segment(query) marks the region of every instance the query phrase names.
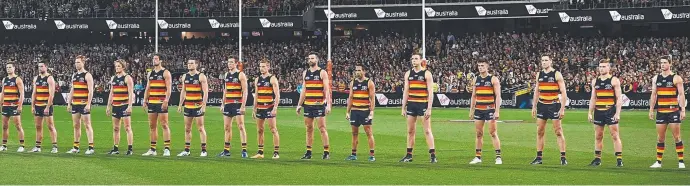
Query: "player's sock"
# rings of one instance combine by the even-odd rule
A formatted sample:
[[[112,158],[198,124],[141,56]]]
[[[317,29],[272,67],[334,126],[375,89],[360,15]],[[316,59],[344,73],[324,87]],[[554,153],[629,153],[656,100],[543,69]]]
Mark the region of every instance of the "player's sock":
[[[170,148],[171,143],[170,140],[165,140],[164,143],[164,148],[169,150]]]
[[[375,152],[375,150],[374,149],[370,149],[369,154],[370,156],[374,156]]]
[[[36,141],[36,143],[35,147],[40,149],[41,147],[41,141]]]
[[[540,159],[541,160],[543,155],[543,151],[537,151],[536,159]]]
[[[263,155],[264,153],[264,145],[258,145],[258,152],[256,153]]]
[[[128,150],[131,151],[133,150],[133,145],[128,145]]]
[[[601,159],[601,155],[602,151],[598,150],[595,150],[594,154],[595,152],[595,158],[597,159]]]
[[[247,144],[246,143],[243,143],[241,144],[242,152],[247,152]]]
[[[664,153],[665,147],[665,143],[657,143],[657,148],[656,146],[657,152],[657,162],[660,163],[662,162],[662,158]]]
[[[501,158],[501,151],[502,150],[498,149],[496,151],[495,149],[496,157],[497,158]]]
[[[52,143],[52,147],[57,148],[57,146],[58,148],[57,143]]]
[[[330,146],[326,145],[324,147],[324,154],[329,154],[330,152],[329,147]]]
[[[312,153],[312,146],[306,146],[306,152],[307,150],[306,154],[308,155],[311,155]]]
[[[117,144],[113,146],[113,150],[115,151],[119,151],[119,148]]]
[[[352,149],[352,151],[351,155],[356,156],[357,154],[357,149]]]
[[[435,150],[436,149],[429,149],[430,156],[433,158],[435,158],[436,157]]]
[[[224,152],[228,153],[230,151],[231,143],[229,142],[225,142],[224,145]]]
[[[206,152],[206,148],[207,144],[205,143],[201,143],[201,150],[202,152]]]
[[[676,150],[678,157],[679,163],[684,163],[684,158],[683,160],[684,152],[684,146],[682,141],[676,143]]]
[[[24,147],[25,147],[23,138],[22,140],[19,140],[19,146]]]
[[[274,146],[274,154],[279,154],[279,151],[280,147],[278,146]]]
[[[79,148],[80,142],[77,141],[73,143],[73,147],[74,149],[79,150]]]
[[[616,159],[621,160],[622,160],[622,152],[615,152]]]
[[[475,156],[476,158],[481,159],[482,154],[482,150],[480,149],[475,149]]]
[[[412,156],[413,148],[408,148],[406,149],[407,155],[408,156]]]
[[[94,143],[89,143],[88,148],[89,150],[93,150],[94,148]]]
[[[566,152],[560,152],[561,156],[561,158],[566,158]]]
[[[155,151],[157,147],[157,142],[153,141],[151,141],[150,144],[150,149],[151,151]]]
[[[189,142],[185,142],[184,151],[189,152],[190,150],[191,143]]]
[[[7,147],[6,143],[7,145],[7,140],[3,139],[2,141],[2,145],[3,147]]]

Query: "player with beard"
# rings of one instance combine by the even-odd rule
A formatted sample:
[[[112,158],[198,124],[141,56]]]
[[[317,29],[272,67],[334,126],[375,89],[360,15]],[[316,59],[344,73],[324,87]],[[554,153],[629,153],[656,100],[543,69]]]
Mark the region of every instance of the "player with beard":
[[[162,130],[164,140],[164,149],[163,156],[170,156],[170,139],[171,139],[168,116],[168,103],[171,95],[172,79],[171,72],[162,66],[162,61],[160,53],[153,56],[153,62],[154,68],[147,74],[148,80],[144,95],[143,107],[148,113],[148,119],[150,130],[149,132],[150,136],[150,149],[142,156],[156,156],[157,154],[158,124],[160,123]]]
[[[41,61],[38,66],[39,75],[34,78],[33,83],[32,103],[33,103],[32,111],[34,114],[34,119],[36,127],[36,145],[32,151],[33,152],[41,152],[41,145],[43,138],[43,123],[45,122],[48,128],[50,134],[52,145],[51,153],[58,153],[57,138],[57,132],[54,124],[53,111],[53,100],[55,92],[55,80],[48,71],[47,65]]]
[[[21,122],[21,115],[24,97],[24,88],[22,79],[15,73],[15,64],[11,62],[6,65],[7,78],[3,78],[2,91],[0,94],[0,100],[2,100],[2,116],[3,133],[2,144],[0,147],[0,151],[7,151],[7,142],[9,135],[9,125],[10,119],[14,123],[18,133],[19,141],[19,147],[17,152],[24,152],[24,131]]]
[[[326,120],[325,116],[331,112],[331,92],[329,84],[329,79],[327,72],[318,66],[319,57],[313,53],[308,56],[308,62],[309,68],[304,71],[302,89],[300,93],[300,99],[296,111],[297,115],[299,115],[304,103],[304,115],[303,113],[306,130],[306,145],[307,151],[301,159],[308,160],[312,158],[312,150],[314,126],[314,120],[316,120],[318,128],[321,134],[324,150],[322,159],[330,159],[329,140],[328,133],[326,127]]]
[[[369,148],[369,161],[375,161],[374,153],[375,151],[375,142],[372,129],[372,124],[374,116],[375,100],[375,88],[374,81],[366,77],[363,65],[355,65],[355,77],[350,84],[350,92],[348,100],[346,115],[346,120],[349,120],[352,128],[352,153],[346,160],[352,161],[357,160],[357,150],[358,142],[359,126],[362,125],[367,136]]]

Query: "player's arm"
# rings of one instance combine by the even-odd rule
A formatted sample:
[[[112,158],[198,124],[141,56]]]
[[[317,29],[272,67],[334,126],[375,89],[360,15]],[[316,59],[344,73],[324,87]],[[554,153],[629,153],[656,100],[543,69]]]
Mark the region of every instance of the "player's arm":
[[[558,84],[561,96],[559,97],[561,105],[560,111],[564,111],[567,99],[567,95],[565,83],[564,79],[561,73],[560,72],[556,72],[555,76]]]
[[[596,82],[596,78],[592,80],[589,86],[591,86],[591,93],[589,105],[588,110],[588,119],[591,121],[589,122],[593,122],[593,114],[596,104],[596,91],[595,86]],[[618,96],[617,94],[616,96]]]
[[[150,71],[151,72],[147,72],[146,78],[145,78],[147,82],[146,84],[144,96],[143,100],[144,99],[142,103],[144,104],[142,105],[146,105],[148,102],[150,87],[151,82],[148,78],[152,72]]]
[[[354,92],[353,89],[353,85],[355,80],[351,81],[349,85],[350,89],[350,91],[348,97],[346,111],[346,115],[348,115],[350,113],[353,102],[353,96]],[[371,86],[370,88],[372,88]]]
[[[246,104],[246,100],[248,95],[247,86],[248,86],[246,74],[242,72],[239,72],[239,79],[241,84],[242,94],[241,107],[241,111],[244,112]]]
[[[649,109],[650,119],[652,119],[652,115],[656,104],[657,98],[657,93],[656,89],[657,89],[656,83],[657,79],[658,76],[654,76],[651,83],[652,87],[649,103]]]
[[[270,82],[273,87],[274,99],[273,111],[271,112],[275,112],[271,115],[275,116],[275,113],[277,113],[278,107],[280,103],[280,99],[281,97],[280,92],[280,88],[278,78],[274,76],[272,76]],[[254,100],[255,100],[255,104],[258,97],[258,92],[257,95]],[[257,80],[258,83],[258,78],[256,78]],[[253,107],[256,107],[256,103],[255,106]]]
[[[166,88],[165,97],[164,101],[163,102],[162,107],[165,111],[168,106],[171,93],[172,81],[172,77],[170,71],[166,70],[164,72],[164,79]]]
[[[128,110],[130,110],[133,106],[133,105],[135,98],[134,91],[133,93],[134,87],[133,79],[131,76],[127,75],[125,78],[126,83],[127,85],[129,98],[128,99]],[[112,89],[111,87],[111,91],[112,93]]]
[[[622,95],[621,84],[619,79],[615,77],[613,77],[611,81],[612,81],[612,85],[614,90],[614,95],[616,98],[616,113],[614,113],[618,116],[620,116],[621,108],[622,110]],[[594,105],[591,101],[590,103],[590,108]],[[592,92],[595,92],[594,88]]]
[[[223,86],[222,84],[223,90],[222,89],[223,95],[223,101],[221,103],[221,109],[224,109],[225,105],[225,97],[227,94],[227,87],[225,83],[225,78],[227,75],[227,71],[224,76],[220,77],[221,80],[223,80]],[[254,105],[256,105],[255,103]]]
[[[71,99],[67,100],[67,106],[68,106],[67,108],[68,112],[71,110],[72,102],[74,94],[74,81],[72,81],[72,83],[70,87],[70,91],[69,98]],[[75,75],[76,74],[73,74],[72,79],[74,79]]]
[[[410,71],[407,71],[404,76],[404,87],[403,91],[402,108],[402,115],[405,116],[405,113],[407,104],[409,97],[408,92],[409,94],[409,77]]]
[[[474,77],[471,82],[472,86],[471,86],[472,88],[470,102],[470,107],[469,116],[471,119],[475,110],[476,102],[476,77]]]
[[[431,72],[430,71],[426,71],[425,76],[427,86],[428,98],[427,111],[429,111],[430,112],[432,108],[434,98],[433,85],[433,77]]]
[[[325,70],[321,70],[320,75],[322,77],[323,77],[322,79],[324,87],[324,95],[326,103],[327,110],[330,110],[332,101],[331,96],[332,93],[330,83],[330,78]]]
[[[53,101],[55,93],[55,84],[56,84],[54,79],[53,76],[49,76],[47,79],[48,85],[48,91],[49,89],[48,96],[47,104],[46,108],[51,108],[49,107],[53,106]],[[34,87],[34,91],[35,93],[35,89]]]
[[[186,84],[184,83],[184,79],[186,79],[186,75],[188,74],[183,74],[181,78],[182,88],[179,98],[178,107],[178,112],[181,112],[181,108],[183,107],[184,103],[184,98],[186,94]]]
[[[302,105],[305,100],[306,94],[305,95],[306,87],[306,81],[304,80],[306,76],[306,69],[303,73],[302,84],[300,92],[300,96],[299,100],[297,104],[297,112],[299,115],[299,110],[301,109]]]
[[[33,78],[33,82],[32,85],[33,89],[32,90],[31,103],[34,104],[35,104],[36,100],[36,93],[37,95],[36,87],[37,89],[36,85],[36,81],[38,76],[37,76]]]
[[[94,92],[94,87],[93,76],[89,73],[87,73],[85,77],[85,78],[87,82],[88,95],[87,98],[87,104],[86,108],[89,108],[89,110],[92,103],[92,99]]]
[[[25,93],[24,91],[23,80],[19,77],[17,77],[16,83],[18,88],[19,98],[18,103],[18,107],[19,108],[20,112],[23,105]]]
[[[253,103],[253,115],[257,114],[256,113],[258,102],[258,79],[260,78],[255,78],[254,81],[254,85],[255,89]],[[223,90],[223,94],[225,97],[225,90]],[[221,110],[223,107],[225,106],[221,106]]]
[[[107,111],[110,111],[112,108],[112,104],[114,97],[113,99],[114,91],[114,86],[112,85],[114,81],[115,76],[114,75],[111,79],[109,83],[110,87],[109,96],[106,108]],[[107,114],[109,114],[108,112]]]
[[[539,74],[541,73],[537,73],[537,75],[535,77],[535,85],[533,91],[533,99],[532,108],[533,118],[536,113],[536,107],[538,103],[539,97],[540,92],[539,91],[538,86],[539,88]]]
[[[684,119],[685,115],[686,106],[685,93],[684,85],[683,84],[684,82],[681,76],[677,75],[675,75],[674,78],[674,82],[676,85],[678,91],[680,108],[681,110],[681,120]]]
[[[204,74],[200,74],[199,79],[199,80],[201,84],[201,88],[203,93],[201,107],[202,105],[202,112],[205,111],[206,105],[208,98],[208,85],[207,78]],[[246,82],[245,83],[246,85]]]
[[[2,80],[2,83],[0,83],[3,91],[0,91],[0,101],[4,101],[4,87],[5,89],[4,85],[5,79],[4,77]]]
[[[495,99],[495,113],[497,113],[493,116],[498,117],[496,114],[500,113],[500,109],[502,104],[501,86],[500,81],[498,78],[498,77],[493,76],[492,79],[492,83],[494,91]],[[474,95],[474,92],[473,93]]]
[[[369,88],[368,90],[369,92],[370,111],[370,116],[374,116],[373,115],[375,108],[376,105],[375,85],[374,81],[370,79],[368,84]],[[352,90],[351,88],[350,90]]]

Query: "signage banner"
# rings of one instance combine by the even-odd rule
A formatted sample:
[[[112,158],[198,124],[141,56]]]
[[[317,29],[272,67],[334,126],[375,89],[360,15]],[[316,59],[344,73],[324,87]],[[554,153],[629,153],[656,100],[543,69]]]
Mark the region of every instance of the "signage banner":
[[[637,23],[660,22],[685,22],[690,21],[690,6],[685,6],[681,7],[648,8],[609,9],[581,10],[550,11],[549,18],[550,22],[560,24],[590,24],[597,23],[601,24],[620,23]]]
[[[420,20],[422,15],[426,16],[430,20],[457,19],[478,19],[491,18],[495,19],[508,18],[526,18],[547,17],[554,4],[552,3],[522,3],[520,4],[494,4],[472,5],[445,5],[431,4],[426,6],[423,14],[421,5],[395,6],[365,7],[331,7],[331,11],[324,7],[317,7],[315,14],[315,18],[317,22],[326,22],[329,16],[334,21],[388,21],[393,20],[397,21],[408,20]]]

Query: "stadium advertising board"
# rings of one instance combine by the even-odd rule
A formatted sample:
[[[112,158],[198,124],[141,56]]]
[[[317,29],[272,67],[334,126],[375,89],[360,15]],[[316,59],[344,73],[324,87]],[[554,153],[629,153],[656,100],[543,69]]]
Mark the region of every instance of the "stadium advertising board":
[[[500,4],[454,5],[446,5],[430,4],[426,6],[423,14],[421,5],[393,6],[367,7],[357,7],[337,6],[331,7],[330,11],[324,7],[318,7],[315,11],[315,16],[316,22],[326,22],[329,16],[334,22],[351,21],[392,21],[421,20],[421,16],[423,15],[430,20],[459,19],[483,19],[487,18],[491,19],[510,18],[537,18],[539,17],[546,18],[554,3],[532,3],[530,4]]]
[[[660,22],[685,22],[690,21],[690,7],[684,7],[649,8],[612,9],[584,10],[550,11],[549,16],[550,22],[558,24],[585,24],[602,23],[606,24],[615,23],[637,23]]]
[[[218,18],[161,18],[157,21],[153,18],[124,18],[112,19],[108,18],[88,19],[56,19],[46,20],[24,19],[0,19],[3,23],[3,27],[0,31],[27,31],[31,30],[44,31],[73,31],[77,30],[94,31],[154,31],[156,23],[161,31],[210,31],[226,29],[238,29],[240,20],[236,17],[220,17]],[[243,28],[252,29],[301,29],[303,25],[302,16],[287,16],[283,17],[249,17],[243,18]]]

